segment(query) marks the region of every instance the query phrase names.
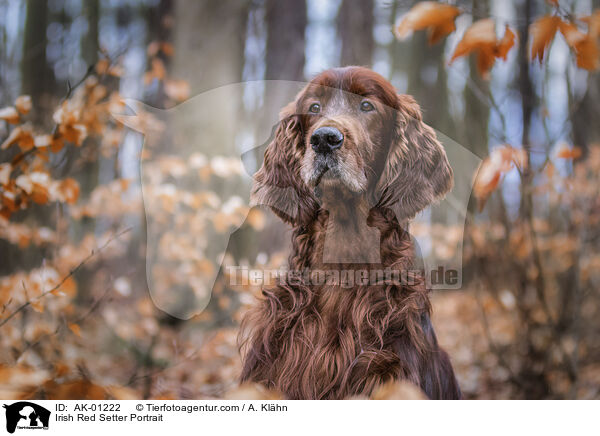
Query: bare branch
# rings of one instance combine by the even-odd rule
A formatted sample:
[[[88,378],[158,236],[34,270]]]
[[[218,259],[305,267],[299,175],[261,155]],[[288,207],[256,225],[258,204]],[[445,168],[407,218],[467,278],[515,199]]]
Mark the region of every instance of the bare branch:
[[[36,298],[38,300],[57,290],[95,255],[99,253],[113,241],[131,230],[131,228],[127,228],[112,237],[104,244],[98,248],[91,251],[89,255],[85,258],[74,268],[55,286],[51,289],[44,292]],[[16,315],[31,305],[31,300],[28,300],[9,315],[4,320],[0,321],[0,328],[13,318]]]

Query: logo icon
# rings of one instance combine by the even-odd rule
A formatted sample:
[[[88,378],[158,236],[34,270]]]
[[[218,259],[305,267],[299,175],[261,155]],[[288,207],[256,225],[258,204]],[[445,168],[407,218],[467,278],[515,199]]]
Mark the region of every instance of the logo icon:
[[[34,403],[25,401],[21,401],[8,405],[4,405],[6,416],[6,428],[9,433],[14,433],[16,429],[48,429],[50,416],[51,412],[45,408]]]

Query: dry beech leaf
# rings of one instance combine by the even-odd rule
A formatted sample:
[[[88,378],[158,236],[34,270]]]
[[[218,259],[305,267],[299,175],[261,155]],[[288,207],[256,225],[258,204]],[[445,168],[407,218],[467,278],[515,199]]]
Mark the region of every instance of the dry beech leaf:
[[[26,193],[29,195],[33,192],[33,183],[31,180],[30,176],[26,174],[21,174],[16,178],[15,182],[16,186],[20,188]]]
[[[597,43],[597,34],[596,30],[592,30],[593,25],[589,25],[589,30],[587,34],[579,30],[576,25],[570,22],[566,22],[561,20],[557,27],[565,39],[570,48],[574,51],[576,57],[577,67],[589,70],[596,70],[600,65],[600,52]]]
[[[162,60],[158,58],[153,58],[151,62],[151,70],[144,74],[144,84],[149,85],[155,78],[161,81],[166,77],[166,70],[164,64]]]
[[[19,114],[16,108],[12,107],[7,107],[0,109],[0,119],[2,119],[6,121],[11,124],[15,124],[19,122],[20,119]]]
[[[571,47],[575,47],[579,43],[586,39],[586,34],[580,31],[573,23],[567,22],[561,20],[558,25],[558,28],[564,37],[567,43]]]
[[[188,99],[190,94],[190,87],[187,81],[183,80],[169,79],[164,81],[164,90],[166,95],[172,99],[179,102]]]
[[[0,149],[6,149],[18,141],[23,131],[22,127],[17,127],[13,129],[9,135],[5,140],[0,147]]]
[[[505,59],[510,49],[514,46],[516,34],[506,25],[504,36],[499,40],[496,35],[494,20],[489,18],[476,21],[466,31],[463,37],[456,47],[450,62],[451,63],[458,58],[473,53],[477,53],[477,65],[479,73],[486,76],[493,65],[497,56]]]
[[[12,170],[12,165],[9,163],[0,163],[0,184],[4,185],[8,184]]]
[[[516,33],[511,30],[508,26],[506,26],[504,35],[502,39],[498,43],[496,47],[496,51],[495,56],[500,57],[505,60],[510,49],[514,46],[516,37]]]
[[[174,53],[174,47],[171,43],[165,42],[164,41],[161,45],[161,51],[167,56],[171,57]]]
[[[586,38],[577,44],[574,48],[576,56],[577,67],[591,71],[596,70],[600,67],[600,52],[595,38],[593,38],[589,35],[586,35]]]
[[[110,63],[108,59],[104,58],[102,59],[101,59],[97,62],[95,67],[96,71],[99,75],[103,75],[107,72],[110,65]]]
[[[530,46],[531,52],[531,60],[539,59],[540,63],[541,63],[544,57],[546,49],[549,47],[562,21],[559,16],[543,16],[532,23],[529,28],[529,32],[531,35],[531,42]]]
[[[31,194],[31,198],[35,203],[40,204],[46,204],[49,200],[49,194],[48,189],[44,186],[40,184],[34,183],[33,186],[33,190]]]
[[[15,106],[19,113],[25,115],[29,113],[32,107],[32,104],[31,97],[27,95],[23,95],[18,97],[17,97],[15,101]]]
[[[429,39],[429,44],[434,44],[455,30],[455,18],[460,14],[460,10],[456,7],[451,5],[428,1],[424,1],[416,4],[402,19],[398,25],[394,29],[395,35],[400,39],[404,39],[411,35],[413,31],[428,29]]]
[[[35,136],[34,139],[34,146],[37,148],[42,148],[47,147],[51,145],[53,140],[51,135],[47,134],[49,135],[43,135]]]
[[[266,223],[266,217],[264,213],[258,209],[254,208],[249,211],[247,217],[247,221],[250,225],[254,229],[259,231],[263,229]]]
[[[59,133],[63,136],[65,140],[73,143],[77,146],[81,146],[84,140],[87,136],[87,128],[82,124],[61,124],[58,129]]]
[[[572,147],[572,148],[565,144],[563,144],[557,152],[555,157],[566,159],[576,159],[582,156],[582,150],[578,147]]]
[[[473,191],[479,202],[480,211],[482,210],[490,194],[497,189],[504,173],[510,170],[515,166],[522,168],[527,167],[527,153],[523,150],[506,145],[495,148],[487,158],[483,160],[476,175],[473,187]]]
[[[74,323],[70,323],[68,326],[69,328],[76,336],[81,337],[82,337],[81,333],[81,329],[79,325]]]
[[[78,198],[80,190],[78,182],[74,179],[68,178],[61,181],[58,189],[63,197],[64,201],[69,204],[75,204]]]
[[[56,153],[60,151],[64,146],[64,139],[60,137],[53,137],[50,147],[50,151],[54,153]]]
[[[39,299],[37,300],[30,301],[30,304],[34,310],[35,311],[39,313],[43,313],[45,308],[44,307],[41,301]]]

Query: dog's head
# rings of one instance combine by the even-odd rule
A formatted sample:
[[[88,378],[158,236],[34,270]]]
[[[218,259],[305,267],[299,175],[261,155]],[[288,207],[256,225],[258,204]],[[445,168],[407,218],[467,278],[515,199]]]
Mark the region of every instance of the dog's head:
[[[281,111],[280,120],[272,142],[267,147],[263,164],[256,174],[252,194],[254,203],[267,204],[283,219],[295,225],[304,223],[311,218],[319,207],[318,192],[323,189],[339,193],[340,202],[346,195],[365,195],[371,206],[394,207],[401,220],[412,218],[420,211],[449,191],[452,186],[452,172],[443,147],[438,141],[433,129],[423,123],[419,106],[411,96],[398,94],[392,85],[379,74],[363,67],[348,67],[328,70],[318,75]]]

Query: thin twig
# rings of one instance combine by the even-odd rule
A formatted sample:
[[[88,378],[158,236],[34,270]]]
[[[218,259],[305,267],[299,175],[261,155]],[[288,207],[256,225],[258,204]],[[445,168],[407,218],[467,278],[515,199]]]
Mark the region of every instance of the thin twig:
[[[74,268],[55,286],[51,289],[40,294],[36,299],[36,301],[55,291],[58,289],[96,254],[99,253],[108,245],[114,240],[118,238],[129,231],[133,228],[127,228],[112,237],[104,244],[100,247],[96,249],[91,250],[90,254],[85,258]],[[0,322],[0,328],[16,315],[31,305],[31,300],[28,300],[19,307],[6,318]]]

